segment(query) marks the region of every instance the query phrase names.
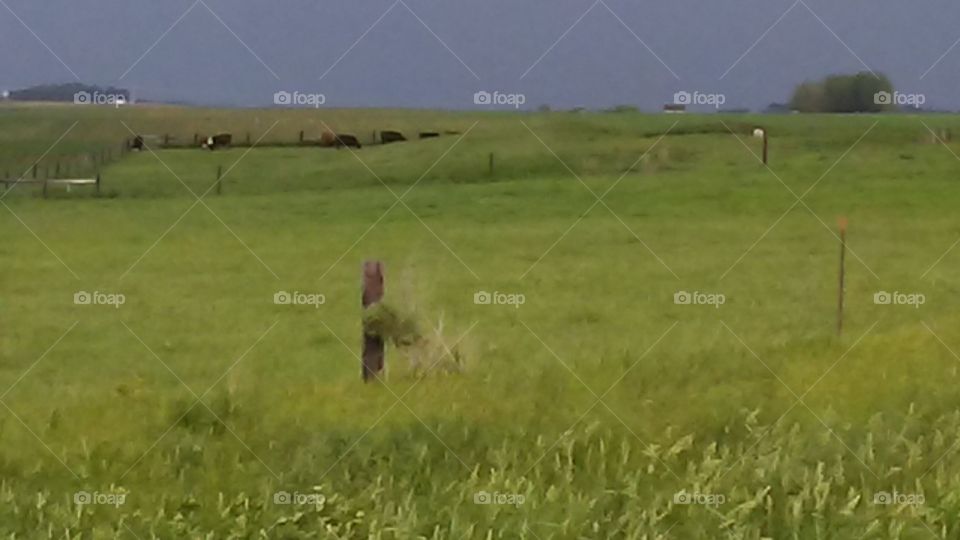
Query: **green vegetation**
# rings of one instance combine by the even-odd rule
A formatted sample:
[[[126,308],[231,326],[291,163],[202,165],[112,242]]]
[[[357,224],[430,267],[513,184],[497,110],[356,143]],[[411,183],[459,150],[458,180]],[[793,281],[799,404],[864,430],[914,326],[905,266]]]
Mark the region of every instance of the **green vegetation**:
[[[791,108],[806,113],[843,113],[878,112],[893,109],[893,103],[876,99],[879,93],[891,94],[894,90],[892,84],[885,75],[862,72],[854,75],[837,75],[829,76],[821,82],[805,82],[797,87],[791,100]]]
[[[136,133],[249,132],[282,142],[327,125],[363,136],[375,129],[460,131],[465,134],[350,151],[309,148],[177,150],[132,154],[104,169],[104,193],[56,191],[45,201],[35,185],[17,186],[2,199],[0,313],[0,532],[10,538],[752,538],[953,538],[960,534],[960,420],[958,278],[958,162],[946,147],[929,143],[929,129],[960,129],[960,118],[949,116],[648,116],[635,113],[491,115],[400,111],[229,111],[135,108],[0,107],[0,167],[31,162],[79,117],[81,123],[45,157],[77,155],[124,137],[125,123]],[[360,269],[367,258],[385,262],[386,306],[365,319],[409,346],[389,349],[383,382],[360,384]],[[838,240],[832,232],[838,215],[850,218],[845,334],[835,331]],[[725,295],[722,307],[674,304],[678,291]],[[920,307],[874,304],[878,291],[925,295]],[[759,164],[753,125],[769,129],[772,171]],[[120,306],[74,304],[77,292],[125,295]],[[521,305],[474,303],[477,292],[523,294]],[[325,303],[275,304],[277,291],[324,296]],[[228,170],[220,196],[212,189],[218,165]],[[886,491],[898,504],[876,504]]]

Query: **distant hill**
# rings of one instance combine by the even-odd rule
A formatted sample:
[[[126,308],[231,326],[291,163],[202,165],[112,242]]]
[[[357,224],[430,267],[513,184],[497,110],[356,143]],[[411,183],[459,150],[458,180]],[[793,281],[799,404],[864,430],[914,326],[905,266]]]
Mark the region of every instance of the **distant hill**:
[[[77,95],[84,93],[89,96],[98,95],[122,96],[126,102],[130,102],[130,93],[128,89],[109,87],[103,87],[78,83],[65,83],[67,84],[41,85],[10,91],[8,95],[4,93],[5,99],[16,101],[65,102],[74,102]]]

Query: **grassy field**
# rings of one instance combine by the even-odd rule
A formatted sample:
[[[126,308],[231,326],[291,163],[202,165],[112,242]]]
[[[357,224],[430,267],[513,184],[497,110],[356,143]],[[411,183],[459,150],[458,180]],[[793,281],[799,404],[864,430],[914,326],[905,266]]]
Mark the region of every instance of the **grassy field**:
[[[960,144],[931,144],[927,128],[960,130],[960,118],[948,116],[649,116],[631,113],[495,115],[405,111],[238,111],[0,107],[0,166],[23,171],[75,122],[76,126],[44,159],[89,153],[130,133],[252,132],[265,141],[292,141],[299,131],[452,130],[463,134],[349,152],[314,148],[236,148],[228,151],[170,150],[132,154],[104,169],[101,196],[80,189],[42,199],[36,185],[19,185],[2,197],[0,304],[0,532],[11,538],[677,538],[957,538],[960,534],[960,357],[960,293],[957,204],[960,200]],[[460,362],[429,348],[388,349],[384,381],[360,384],[360,264],[378,258],[386,264],[387,303],[416,320],[430,343],[450,346]],[[842,337],[836,332],[839,215],[849,218],[845,325]],[[324,295],[323,305],[275,305],[277,291]],[[759,142],[748,134],[755,124],[771,132],[770,169],[758,162]],[[524,295],[522,306],[476,304],[478,292]],[[677,305],[676,292],[722,295],[723,305]],[[122,306],[76,304],[77,292],[122,295]],[[875,303],[881,290],[924,302],[919,306]],[[227,170],[220,195],[213,189],[217,167]]]

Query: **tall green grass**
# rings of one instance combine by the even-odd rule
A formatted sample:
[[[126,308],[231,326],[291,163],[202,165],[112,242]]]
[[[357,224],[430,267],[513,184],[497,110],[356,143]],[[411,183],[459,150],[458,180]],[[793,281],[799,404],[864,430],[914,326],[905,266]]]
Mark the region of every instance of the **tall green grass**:
[[[468,115],[404,112],[271,113],[299,125],[330,113],[354,130],[384,124],[472,130],[465,136],[348,151],[277,148],[215,152],[175,150],[135,154],[105,169],[103,197],[79,191],[42,200],[32,186],[16,186],[1,208],[0,355],[0,530],[11,537],[270,538],[950,538],[956,535],[958,410],[955,252],[944,253],[960,236],[954,215],[957,161],[944,147],[922,142],[923,123],[953,126],[954,117],[687,117],[661,140],[676,118],[635,115]],[[391,346],[384,382],[360,384],[360,263],[370,257],[386,262],[387,300],[409,307],[429,322],[444,320],[444,335],[464,352],[464,373],[419,370]],[[121,108],[144,131],[202,129],[182,115],[195,114],[254,126],[258,111],[159,111]],[[850,220],[845,334],[835,332],[838,241],[829,230],[841,214]],[[714,130],[768,124],[773,136],[771,174],[749,152],[758,142]],[[875,305],[872,296],[879,290],[924,293],[922,307]],[[121,307],[74,305],[78,290],[125,294]],[[722,307],[675,305],[678,290],[725,294]],[[277,290],[325,294],[321,307],[273,304]],[[524,294],[520,307],[474,304],[478,291]],[[17,130],[30,115],[70,115],[53,109],[3,110]],[[105,127],[77,133],[96,140],[118,113],[91,110],[89,120]],[[885,492],[923,496],[923,504],[875,504]],[[212,186],[217,166],[229,168],[222,195],[193,198]],[[76,504],[80,492],[112,497],[123,505]],[[506,495],[522,505],[478,504],[484,493]],[[683,504],[683,494],[718,501],[718,505]],[[281,491],[306,504],[284,504]],[[815,184],[801,206],[794,198]]]

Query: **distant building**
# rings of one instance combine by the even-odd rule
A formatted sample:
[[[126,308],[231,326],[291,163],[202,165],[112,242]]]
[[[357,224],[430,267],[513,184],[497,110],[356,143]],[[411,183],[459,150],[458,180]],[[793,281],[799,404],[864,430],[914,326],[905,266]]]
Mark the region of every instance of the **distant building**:
[[[682,114],[686,112],[686,105],[680,104],[669,103],[664,105],[663,112],[667,114]]]

